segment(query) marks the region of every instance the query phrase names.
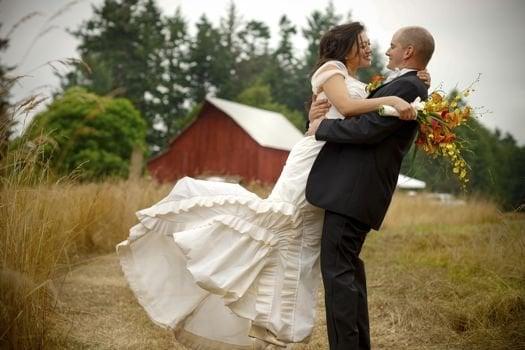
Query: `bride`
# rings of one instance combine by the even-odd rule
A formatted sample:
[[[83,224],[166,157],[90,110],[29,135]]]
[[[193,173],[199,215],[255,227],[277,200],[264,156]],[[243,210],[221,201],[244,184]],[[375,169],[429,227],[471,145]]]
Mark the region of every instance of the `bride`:
[[[153,322],[162,327],[172,329],[178,341],[191,349],[253,349],[307,341],[314,326],[317,292],[320,279],[319,254],[324,211],[309,204],[305,199],[305,185],[311,167],[324,143],[309,135],[300,140],[292,149],[280,176],[268,198],[262,199],[238,185],[198,180],[186,177],[179,180],[167,197],[150,207],[137,212],[139,223],[130,230],[129,238],[116,246],[124,274],[135,295]],[[311,79],[313,94],[329,100],[333,106],[328,111],[327,118],[345,118],[376,110],[382,105],[392,105],[404,119],[411,119],[415,113],[407,102],[395,96],[367,99],[366,84],[356,79],[357,69],[371,66],[371,54],[370,43],[362,25],[356,22],[333,27],[320,40],[319,59]],[[424,71],[419,75],[428,81],[428,74]]]

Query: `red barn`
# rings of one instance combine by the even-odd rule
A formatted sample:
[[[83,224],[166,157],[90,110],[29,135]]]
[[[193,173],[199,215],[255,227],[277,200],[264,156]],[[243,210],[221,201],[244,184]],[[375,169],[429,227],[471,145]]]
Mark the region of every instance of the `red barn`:
[[[148,170],[157,179],[162,182],[173,182],[184,176],[197,176],[203,174],[233,176],[239,176],[246,180],[258,180],[264,183],[274,183],[279,176],[289,152],[294,144],[302,138],[302,133],[281,114],[213,97],[207,97],[197,119],[172,141],[166,151],[148,162]]]

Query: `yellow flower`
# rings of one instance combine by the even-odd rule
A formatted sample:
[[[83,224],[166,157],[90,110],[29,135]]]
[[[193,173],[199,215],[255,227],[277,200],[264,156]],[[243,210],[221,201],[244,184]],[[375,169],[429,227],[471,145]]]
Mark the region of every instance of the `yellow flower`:
[[[434,92],[431,94],[431,98],[433,102],[437,103],[441,102],[443,98],[442,97],[439,93],[435,92]]]

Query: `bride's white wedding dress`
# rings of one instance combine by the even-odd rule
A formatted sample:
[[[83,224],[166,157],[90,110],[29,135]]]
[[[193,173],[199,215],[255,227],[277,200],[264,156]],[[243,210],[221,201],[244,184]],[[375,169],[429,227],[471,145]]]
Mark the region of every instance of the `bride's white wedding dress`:
[[[254,340],[248,335],[289,343],[306,341],[314,326],[317,292],[320,279],[319,253],[324,211],[307,203],[305,199],[306,180],[313,163],[324,143],[311,136],[302,138],[292,149],[281,175],[267,199],[262,199],[239,185],[198,180],[187,177],[179,180],[167,197],[151,207],[137,212],[139,223],[131,229],[129,238],[118,245],[117,250],[125,276],[138,300],[154,323],[174,330],[177,340],[192,349],[252,349]],[[319,69],[330,66],[328,70],[312,77],[313,93],[319,93],[318,87],[333,74],[344,75],[349,94],[356,98],[366,98],[365,84],[349,76],[343,64],[332,60]],[[333,118],[343,118],[333,106],[327,116]]]

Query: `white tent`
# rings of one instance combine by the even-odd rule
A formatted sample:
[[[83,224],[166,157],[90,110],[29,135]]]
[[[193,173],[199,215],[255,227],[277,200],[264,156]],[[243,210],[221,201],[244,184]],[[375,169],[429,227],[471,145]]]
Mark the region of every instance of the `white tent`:
[[[423,181],[419,180],[400,174],[399,175],[397,185],[398,188],[409,190],[418,190],[426,188],[426,183]]]

